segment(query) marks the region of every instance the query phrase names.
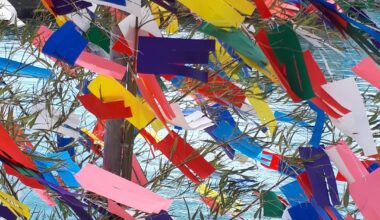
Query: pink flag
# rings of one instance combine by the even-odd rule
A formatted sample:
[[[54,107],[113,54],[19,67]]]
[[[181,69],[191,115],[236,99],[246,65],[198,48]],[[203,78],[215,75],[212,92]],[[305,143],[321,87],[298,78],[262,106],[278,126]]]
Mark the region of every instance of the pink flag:
[[[84,189],[102,196],[124,205],[147,213],[158,213],[162,210],[168,210],[172,202],[172,200],[164,198],[149,190],[103,169],[91,164],[88,164],[78,172],[75,176],[76,179]]]
[[[50,206],[54,206],[56,205],[55,201],[51,198],[46,190],[39,189],[33,188],[33,191],[39,196],[41,200],[45,202],[46,204]]]
[[[358,179],[353,183],[349,184],[349,191],[356,205],[360,211],[363,215],[364,219],[369,220],[375,220],[380,219],[380,204],[378,200],[380,196],[380,190],[379,186],[380,180],[380,169],[377,169],[364,178]]]
[[[336,144],[328,147],[325,150],[330,159],[335,165],[342,174],[347,180],[350,184],[356,181],[356,180],[364,178],[370,174],[359,160],[354,154],[349,147],[344,141],[341,141]]]
[[[378,186],[380,182],[380,169],[375,170],[371,173],[368,172],[363,165],[359,160],[353,153],[349,148],[345,142],[342,141],[337,144],[326,148],[326,152],[330,158],[338,168],[340,172],[344,175],[347,180],[349,184],[349,191],[353,200],[360,211],[363,215],[364,219],[373,220],[380,219],[380,205],[378,199],[380,196],[380,189]]]
[[[379,89],[380,89],[380,66],[379,66],[374,62],[372,58],[368,57],[364,59],[355,66],[352,69],[352,71],[356,73],[359,76],[370,83],[371,84]]]

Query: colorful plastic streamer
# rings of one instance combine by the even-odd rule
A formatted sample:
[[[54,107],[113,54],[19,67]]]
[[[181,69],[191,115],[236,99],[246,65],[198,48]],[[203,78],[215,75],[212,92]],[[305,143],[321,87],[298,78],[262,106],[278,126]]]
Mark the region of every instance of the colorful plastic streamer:
[[[286,77],[289,84],[291,88],[297,95],[299,97],[304,100],[307,100],[314,97],[315,95],[313,91],[304,59],[301,46],[295,32],[293,30],[291,23],[287,23],[280,26],[275,30],[268,32],[269,45],[273,50],[280,64],[284,65],[286,69]]]
[[[184,64],[208,64],[209,60],[209,53],[215,50],[215,42],[212,40],[191,40],[181,39],[163,38],[139,37],[138,46],[139,51],[137,61],[137,70],[139,73],[168,74],[180,75],[196,79],[204,82],[208,82],[208,77],[207,72],[184,66]],[[160,59],[156,58],[160,57]]]
[[[244,17],[230,5],[224,0],[210,0],[206,2],[201,0],[177,0],[182,4],[188,8],[193,12],[206,21],[216,26],[221,27],[227,28],[232,27],[239,27],[242,23],[244,21]],[[228,1],[234,5],[243,2],[240,0],[238,1]],[[247,9],[251,8],[253,13],[253,5]],[[241,8],[240,4],[236,7]]]
[[[228,29],[228,30],[216,27],[211,24],[207,23],[203,23],[198,29],[199,31],[214,37],[222,41],[228,45],[235,50],[247,65],[258,70],[274,82],[277,82],[277,78],[271,71],[268,67],[268,61],[258,46],[247,36],[243,34],[241,30],[233,28]]]
[[[19,62],[11,60],[4,58],[0,58],[0,70],[10,74],[15,74],[23,76],[40,78],[47,79],[52,75],[52,71],[42,68],[34,66]]]
[[[114,201],[135,209],[148,213],[158,213],[162,210],[168,210],[173,200],[166,199],[134,183],[91,164],[88,164],[79,171],[75,176],[76,179],[84,189],[88,190],[97,194],[113,200]]]
[[[119,101],[104,103],[91,93],[89,93],[84,95],[78,96],[77,97],[85,108],[90,112],[95,115],[98,119],[102,120],[109,119],[120,119],[132,117],[131,107],[125,107],[124,105],[124,101]]]
[[[380,63],[380,53],[377,47],[372,41],[374,38],[376,41],[380,41],[380,32],[372,27],[355,20],[351,18],[343,13],[339,11],[337,6],[335,3],[331,3],[323,0],[311,0],[310,2],[323,13],[324,16],[329,19],[329,20],[344,36],[344,33],[348,34],[361,48],[374,58],[375,62]],[[368,38],[366,35],[362,34],[365,33],[373,38]]]
[[[303,163],[307,172],[309,180],[311,184],[312,193],[313,197],[318,205],[322,207],[331,206],[330,201],[331,200],[332,205],[338,205],[340,204],[337,186],[334,173],[329,159],[323,148],[315,148],[299,147],[299,151],[301,158],[305,160]]]
[[[321,140],[324,127],[324,125],[326,118],[325,113],[311,102],[309,102],[309,105],[312,110],[316,112],[317,116],[316,117],[315,124],[314,124],[312,137],[310,138],[309,143],[312,147],[318,148],[320,146],[320,142]]]
[[[75,173],[79,172],[80,168],[71,158],[67,151],[56,153],[51,153],[44,156],[51,158],[50,162],[49,160],[34,159],[34,163],[35,162],[42,175],[45,180],[50,182],[53,184],[59,185],[57,180],[51,172],[47,172],[44,170],[48,170],[52,168],[57,172],[60,178],[67,187],[71,187],[75,188],[79,187],[79,183],[75,180],[74,175]]]
[[[304,57],[308,72],[312,85],[314,93],[317,95],[309,101],[313,102],[312,103],[324,111],[330,116],[334,118],[339,118],[346,114],[348,114],[350,111],[338,102],[328,93],[321,87],[328,83],[322,71],[309,50],[304,52]]]
[[[78,11],[78,10],[90,7],[92,6],[92,4],[86,1],[80,0],[46,0],[46,2],[50,3],[49,5],[54,12],[58,15],[63,15]]]
[[[376,219],[380,218],[379,203],[373,201],[380,195],[378,191],[376,186],[380,179],[380,170],[378,169],[370,174],[361,163],[358,159],[349,148],[345,142],[342,141],[337,144],[330,146],[325,150],[327,154],[348,181],[349,185],[349,191],[356,205],[362,214],[365,219]]]
[[[196,184],[200,184],[202,180],[210,176],[215,170],[215,169],[209,162],[205,160],[203,156],[198,153],[190,144],[186,143],[184,139],[182,138],[176,133],[172,131],[164,138],[158,142],[147,132],[144,129],[141,133],[147,140],[147,141],[153,145],[155,149],[160,150],[179,170],[193,182]]]
[[[253,138],[249,137],[248,135],[244,134],[240,131],[238,127],[234,127],[225,121],[221,121],[212,132],[214,136],[215,136],[220,140],[229,144],[233,149],[238,151],[248,157],[253,158],[251,159],[256,159],[259,154],[261,151],[261,146],[254,141]]]
[[[295,181],[288,183],[280,187],[281,192],[286,196],[288,202],[293,206],[308,202],[308,199],[303,190],[299,184],[298,181]]]
[[[364,79],[377,88],[380,89],[380,81],[378,77],[380,74],[380,66],[374,62],[372,58],[368,57],[366,58],[365,58],[355,66],[352,69],[352,71],[356,73],[356,74]]]
[[[282,217],[283,212],[285,208],[284,204],[283,204],[274,192],[270,191],[263,191],[261,192],[262,198],[261,202],[264,210],[264,214],[262,214],[266,217],[270,217],[277,218]]]
[[[26,219],[30,219],[31,215],[28,206],[22,203],[16,199],[12,196],[4,192],[0,192],[0,199],[3,205],[11,211],[14,215],[18,216],[22,216],[26,218]],[[4,213],[5,214],[7,211]]]
[[[356,83],[354,78],[350,77],[342,80],[336,81],[323,85],[323,89],[327,92],[336,100],[343,106],[351,111],[350,113],[345,115],[338,119],[330,118],[333,124],[342,131],[342,132],[356,140],[359,145],[363,148],[364,154],[368,156],[377,154],[376,144],[374,140],[370,126],[368,120],[366,111],[363,100],[358,87]]]
[[[68,21],[50,36],[41,51],[46,54],[56,58],[64,61],[74,67],[76,61],[79,57],[82,52],[86,47],[88,43],[85,39],[76,29],[76,25],[72,22]]]

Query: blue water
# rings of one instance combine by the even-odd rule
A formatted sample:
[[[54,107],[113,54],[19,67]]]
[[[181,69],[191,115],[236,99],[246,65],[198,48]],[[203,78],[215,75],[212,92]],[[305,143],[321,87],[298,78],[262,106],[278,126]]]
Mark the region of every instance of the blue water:
[[[304,49],[310,49],[329,79],[339,79],[355,75],[351,72],[351,68],[362,59],[366,56],[358,50],[352,48],[352,42],[348,41],[343,41],[339,43],[341,48],[344,48],[342,56],[329,49],[324,50],[318,50],[304,41],[302,45]],[[191,187],[188,193],[186,184],[179,187],[169,187],[170,185],[176,186],[176,184],[170,184],[170,180],[165,180],[166,187],[159,190],[158,193],[166,197],[174,199],[174,203],[168,212],[178,219],[186,219],[188,215],[186,206],[188,206],[190,211],[190,217],[194,214],[199,206],[206,217],[208,210],[200,200],[198,194],[192,191],[195,187]],[[244,174],[259,182],[265,184],[268,188],[284,177],[275,172],[268,170],[258,165],[256,170],[246,171]],[[53,209],[41,201],[35,194],[26,190],[22,190],[19,195],[32,210],[43,210],[48,213]],[[311,129],[299,128],[296,135],[289,144],[291,148],[286,148],[288,154],[296,150],[298,146],[306,142],[311,136]],[[268,101],[273,109],[285,112],[290,112],[298,106],[294,104],[278,102],[276,100],[280,94],[273,93],[269,98]],[[227,169],[242,169],[257,165],[257,163],[251,160],[243,163],[236,161],[231,161],[227,158],[222,158],[225,164]],[[18,43],[11,39],[4,40],[0,43],[0,48],[6,48],[0,51],[0,57],[8,57],[11,48],[19,47]],[[24,79],[19,81],[22,88],[34,92],[39,91],[35,89],[41,86],[42,81],[31,79]],[[199,143],[193,141],[201,139],[206,140],[210,138],[202,132],[190,132],[188,139],[194,147],[199,147]],[[155,159],[151,160],[146,171],[148,179],[157,173],[154,167],[158,167],[160,156]],[[14,55],[12,59],[31,62],[34,58],[25,55],[29,53],[22,53],[28,48],[20,48],[19,52]],[[83,114],[83,126],[91,127],[94,118],[84,113],[83,109],[79,109],[76,113]],[[253,216],[258,206],[256,205],[242,216],[247,219],[253,219]],[[258,197],[251,195],[246,195],[242,197],[242,203],[249,203]],[[259,122],[251,117],[248,120],[249,123],[239,120],[242,127],[253,127],[252,121]],[[359,86],[363,91],[367,88],[369,84],[356,76]],[[209,180],[216,186],[220,177],[217,173]],[[370,12],[370,16],[380,21],[380,13]],[[142,144],[141,138],[136,145],[147,151],[148,146]],[[176,169],[170,177],[174,178],[183,175]],[[140,156],[141,161],[152,156],[145,153]],[[207,159],[212,159],[219,151],[208,154]],[[290,125],[279,123],[281,129],[287,129]],[[218,217],[218,219],[229,219],[229,215],[222,217]],[[323,55],[328,63],[326,67],[323,57]],[[276,187],[273,191],[280,193]],[[329,75],[329,71],[333,73],[333,77]],[[340,189],[343,189],[344,185],[340,184]],[[278,147],[272,147],[275,152]],[[146,167],[146,164],[142,163],[142,167]],[[41,216],[37,219],[44,219]],[[310,116],[310,121],[314,118]],[[369,104],[368,108],[373,107]],[[373,89],[373,93],[377,92]],[[74,90],[73,95],[76,95]],[[35,220],[38,217],[34,216]],[[36,64],[42,66],[41,64]]]

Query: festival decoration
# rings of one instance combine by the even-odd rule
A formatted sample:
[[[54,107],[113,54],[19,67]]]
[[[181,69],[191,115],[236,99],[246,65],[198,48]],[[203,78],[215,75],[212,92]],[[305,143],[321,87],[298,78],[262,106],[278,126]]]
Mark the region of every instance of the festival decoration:
[[[308,148],[300,147],[299,150],[301,158],[305,160],[304,164],[309,181],[311,185],[313,197],[318,205],[322,207],[330,206],[330,200],[333,205],[338,205],[339,203],[338,191],[336,183],[334,174],[328,157],[324,152],[322,148]],[[316,157],[318,159],[312,159]]]
[[[380,54],[375,44],[362,33],[364,33],[372,37],[378,42],[380,39],[380,34],[377,30],[370,26],[361,23],[353,19],[346,15],[341,12],[336,4],[324,1],[325,0],[311,0],[310,2],[319,10],[323,12],[323,16],[330,20],[331,22],[343,35],[347,34],[364,50],[378,63],[380,62],[379,60]]]
[[[138,185],[131,182],[115,175],[95,166],[95,165],[88,164],[77,173],[75,177],[80,184],[84,189],[88,190],[125,205],[148,213],[158,213],[162,210],[167,210],[172,202],[172,201],[159,196]],[[94,173],[97,179],[95,182],[93,177]],[[107,180],[107,182],[103,182],[102,180]],[[149,205],[148,205],[147,201],[149,201]]]
[[[351,69],[357,74],[357,75],[369,82],[374,86],[380,89],[380,84],[378,79],[377,78],[377,74],[379,74],[380,73],[380,69],[379,65],[374,62],[370,57],[368,57],[364,59]]]
[[[92,6],[92,4],[85,1],[79,0],[63,0],[65,1],[57,0],[46,0],[46,2],[54,12],[55,13],[58,15],[63,15],[71,13],[79,10],[80,9],[87,8],[91,6]]]
[[[0,69],[5,72],[14,74],[18,74],[18,75],[30,77],[45,78],[45,79],[50,77],[52,73],[50,70],[34,66],[3,58],[0,58]]]
[[[213,0],[206,3],[199,0],[195,1],[185,0],[179,0],[180,3],[184,5],[188,8],[206,21],[210,22],[216,26],[223,27],[237,27],[243,22],[244,18],[239,12],[248,12],[249,15],[253,12],[254,6],[252,5],[245,6],[249,3],[244,0],[233,1],[229,0]]]
[[[139,37],[138,44],[139,51],[137,59],[137,70],[139,73],[170,74],[182,75],[188,77],[194,78],[204,82],[208,82],[207,76],[207,72],[202,72],[179,64],[207,64],[208,60],[209,52],[214,51],[215,44],[214,41],[208,40],[187,40],[163,38],[157,38]],[[156,61],[157,56],[161,56],[161,59]]]
[[[192,181],[197,184],[201,183],[200,179],[204,179],[211,175],[216,169],[209,163],[196,151],[187,143],[176,133],[172,131],[163,139],[157,143],[155,140],[148,132],[142,131],[142,135],[153,145],[155,149],[160,150],[174,165],[178,167],[181,172]]]
[[[334,98],[347,108],[351,110],[351,112],[338,119],[329,118],[332,122],[336,126],[343,132],[352,137],[356,139],[358,143],[363,147],[364,154],[369,156],[372,155],[377,154],[376,145],[373,138],[366,114],[365,107],[363,103],[363,100],[357,87],[355,80],[353,78],[349,78],[342,80],[333,82],[322,86],[324,90],[325,90]],[[350,91],[349,98],[347,92],[344,91]]]

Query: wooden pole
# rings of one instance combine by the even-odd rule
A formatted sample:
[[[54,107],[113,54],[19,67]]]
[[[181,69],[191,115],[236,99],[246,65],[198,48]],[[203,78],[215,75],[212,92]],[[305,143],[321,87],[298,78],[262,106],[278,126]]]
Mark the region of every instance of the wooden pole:
[[[105,127],[104,149],[103,162],[103,168],[106,170],[118,175],[121,175],[122,160],[123,150],[122,143],[124,139],[124,118],[119,120],[107,120]],[[110,55],[110,59],[114,62],[118,63],[122,65],[126,65],[127,63],[123,58],[122,54],[116,52],[111,50]],[[111,46],[115,40],[115,36],[119,36],[119,30],[116,24],[115,26],[112,27]]]
[[[104,169],[105,169],[130,180],[132,173],[132,163],[134,142],[136,134],[134,126],[125,120],[109,120],[106,122],[105,145],[103,163]],[[120,54],[111,50],[110,54],[113,61],[129,67],[126,76],[126,82],[122,82],[133,95],[137,95],[137,86],[133,74],[135,74],[136,55],[135,51],[133,65],[129,65],[125,58]],[[114,40],[120,33],[119,29],[116,24],[112,29],[111,44],[112,46]],[[138,20],[136,17],[136,25],[135,48],[137,48],[138,32]]]
[[[124,126],[125,130],[122,148],[123,149],[122,172],[122,176],[127,179],[131,179],[132,172],[133,166],[132,168],[132,163],[134,143],[136,135],[136,130],[132,124],[131,124],[127,121],[126,120]],[[133,65],[128,67],[130,68],[129,69],[127,77],[127,89],[134,95],[138,94],[137,93],[137,87],[135,79],[133,74],[137,73],[136,72],[137,51],[138,37],[139,28],[138,25],[138,19],[136,16],[135,25],[136,29],[135,30],[135,41],[134,50],[135,48],[134,56]]]

